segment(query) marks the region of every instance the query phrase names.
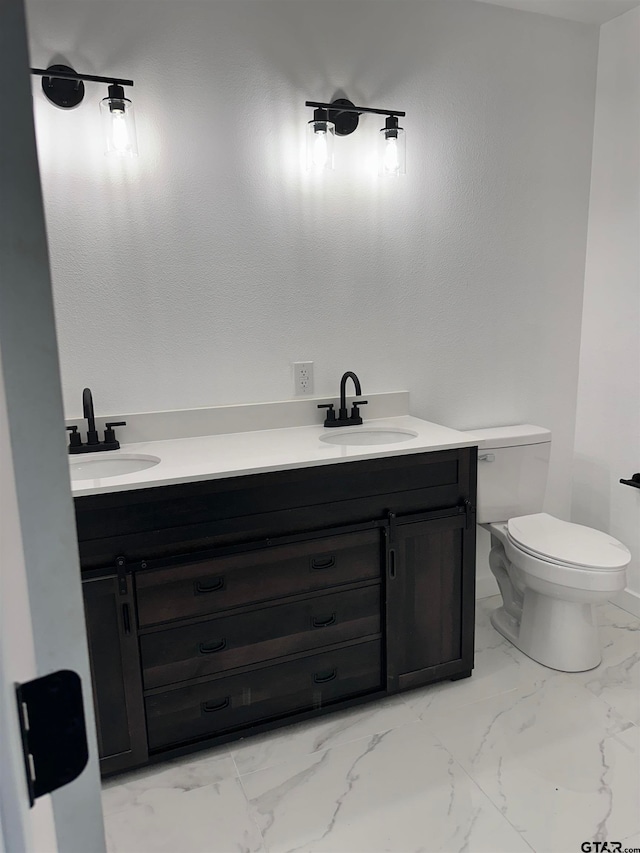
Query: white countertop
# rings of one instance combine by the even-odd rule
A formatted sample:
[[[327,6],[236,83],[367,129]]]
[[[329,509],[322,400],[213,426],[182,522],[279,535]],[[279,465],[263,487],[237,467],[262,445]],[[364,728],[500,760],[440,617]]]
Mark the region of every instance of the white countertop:
[[[472,433],[459,431],[406,415],[366,420],[362,427],[340,428],[329,430],[320,425],[302,426],[123,444],[118,451],[70,456],[71,461],[77,461],[131,455],[147,455],[159,457],[161,461],[153,467],[133,473],[96,479],[74,480],[71,484],[73,497],[124,491],[299,468],[450,449],[477,445],[478,441]],[[323,442],[319,439],[327,433],[368,428],[410,430],[417,433],[416,437],[401,442],[377,445],[340,446]]]

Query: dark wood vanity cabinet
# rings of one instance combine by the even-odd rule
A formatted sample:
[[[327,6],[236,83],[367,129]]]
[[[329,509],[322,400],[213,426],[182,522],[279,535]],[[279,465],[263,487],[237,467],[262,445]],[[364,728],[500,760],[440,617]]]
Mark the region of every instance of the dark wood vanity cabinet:
[[[470,675],[473,664],[476,448],[459,449],[77,498],[76,513],[102,770],[106,774],[427,683]]]

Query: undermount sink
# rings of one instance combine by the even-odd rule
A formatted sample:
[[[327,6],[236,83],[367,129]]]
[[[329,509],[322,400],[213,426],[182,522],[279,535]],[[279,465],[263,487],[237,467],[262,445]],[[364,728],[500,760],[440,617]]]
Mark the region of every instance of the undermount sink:
[[[69,462],[71,481],[100,479],[128,474],[151,468],[160,462],[160,458],[156,456],[137,454],[126,454],[110,456],[102,454],[95,457],[70,458]]]
[[[358,446],[379,445],[404,442],[417,437],[418,433],[411,430],[396,428],[359,427],[352,429],[347,429],[340,427],[324,435],[319,439],[327,444]]]

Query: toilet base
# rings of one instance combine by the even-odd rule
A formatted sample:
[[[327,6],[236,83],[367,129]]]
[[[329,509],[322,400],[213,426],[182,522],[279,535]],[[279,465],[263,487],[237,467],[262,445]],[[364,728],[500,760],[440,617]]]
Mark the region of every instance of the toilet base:
[[[597,667],[602,661],[594,605],[553,598],[530,589],[525,589],[521,618],[517,619],[509,615],[502,606],[491,613],[490,619],[494,628],[522,652],[542,665],[561,671],[570,672],[586,671]]]

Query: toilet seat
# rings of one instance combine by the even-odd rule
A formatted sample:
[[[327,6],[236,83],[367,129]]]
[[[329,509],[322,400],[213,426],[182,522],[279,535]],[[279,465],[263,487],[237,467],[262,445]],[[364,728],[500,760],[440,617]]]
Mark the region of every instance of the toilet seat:
[[[632,558],[629,550],[619,541],[605,533],[588,527],[560,520],[546,513],[538,513],[509,519],[507,525],[508,536],[513,546],[539,560],[569,569],[585,571],[618,571],[626,566]]]

